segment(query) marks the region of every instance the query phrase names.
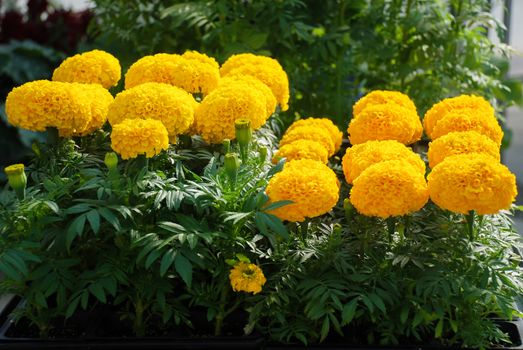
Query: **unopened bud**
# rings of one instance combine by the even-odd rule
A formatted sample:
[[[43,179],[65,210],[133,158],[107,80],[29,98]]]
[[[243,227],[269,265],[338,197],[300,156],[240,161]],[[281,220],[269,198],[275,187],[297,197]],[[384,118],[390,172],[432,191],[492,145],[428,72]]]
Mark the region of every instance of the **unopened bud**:
[[[236,183],[237,178],[238,170],[240,166],[240,161],[238,158],[237,154],[233,153],[228,153],[225,155],[224,162],[225,170],[231,182],[231,184],[235,185]]]
[[[7,167],[4,170],[8,178],[8,182],[10,186],[14,189],[18,199],[23,200],[25,197],[25,191],[27,183],[27,178],[24,169],[25,169],[24,164],[15,164]]]
[[[110,171],[113,171],[117,169],[118,161],[118,157],[116,153],[114,152],[107,152],[104,159],[104,162],[107,167]]]

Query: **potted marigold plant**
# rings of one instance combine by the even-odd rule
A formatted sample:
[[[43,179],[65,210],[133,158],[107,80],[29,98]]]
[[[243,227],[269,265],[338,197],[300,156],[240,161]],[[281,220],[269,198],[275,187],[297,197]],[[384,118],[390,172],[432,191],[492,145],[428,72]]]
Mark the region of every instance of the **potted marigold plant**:
[[[97,50],[68,58],[56,70],[51,81],[35,81],[13,89],[5,102],[9,123],[32,131],[47,131],[48,143],[34,145],[35,160],[26,167],[17,164],[5,169],[10,181],[0,196],[0,269],[5,275],[0,291],[16,296],[2,311],[1,344],[6,347],[29,346],[181,347],[192,346],[252,348],[333,344],[338,347],[365,346],[460,346],[484,348],[512,340],[494,318],[509,320],[520,315],[513,303],[522,291],[519,255],[514,251],[518,237],[512,228],[508,211],[515,196],[515,178],[499,161],[499,127],[488,102],[477,96],[462,96],[440,102],[427,112],[423,127],[414,104],[405,94],[389,91],[373,91],[357,103],[347,132],[352,147],[344,147],[342,132],[327,118],[298,119],[282,136],[277,113],[288,109],[289,89],[286,73],[275,59],[249,54],[233,55],[220,67],[214,59],[198,52],[145,56],[133,64],[125,74],[125,89],[114,97],[106,89],[121,79],[117,58]],[[425,154],[416,154],[409,146],[421,138],[423,131],[434,140],[428,149],[429,172]]]

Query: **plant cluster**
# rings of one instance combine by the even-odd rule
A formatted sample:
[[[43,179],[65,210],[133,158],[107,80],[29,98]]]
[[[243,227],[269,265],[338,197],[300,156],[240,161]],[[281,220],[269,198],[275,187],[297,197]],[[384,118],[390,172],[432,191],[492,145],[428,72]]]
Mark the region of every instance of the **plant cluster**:
[[[24,306],[15,312],[19,322],[26,319],[45,337],[54,335],[53,327],[74,323],[83,312],[114,313],[135,336],[171,334],[201,336],[259,332],[275,341],[312,343],[326,340],[368,344],[420,343],[429,341],[483,348],[507,338],[490,317],[509,318],[520,315],[513,302],[523,289],[519,255],[514,251],[518,238],[511,225],[508,210],[515,196],[515,180],[480,136],[493,115],[483,115],[482,123],[469,124],[470,144],[463,147],[449,141],[443,149],[432,141],[440,160],[426,179],[424,160],[407,146],[419,139],[423,130],[413,102],[403,93],[384,91],[373,93],[361,100],[354,119],[364,130],[375,124],[376,134],[359,134],[359,143],[344,151],[341,131],[328,119],[310,118],[295,122],[285,133],[276,152],[281,132],[277,112],[288,104],[282,89],[288,83],[277,61],[238,55],[221,69],[242,72],[231,76],[228,72],[212,87],[204,87],[210,68],[220,71],[212,58],[196,52],[180,55],[163,54],[153,65],[134,66],[132,76],[147,77],[106,103],[103,109],[96,94],[82,94],[90,88],[102,89],[99,69],[82,82],[39,81],[13,89],[8,98],[8,118],[14,122],[24,121],[23,127],[34,127],[29,120],[47,128],[48,142],[33,144],[34,160],[27,168],[18,164],[6,168],[10,186],[0,194],[0,269],[7,278],[0,282],[0,293],[10,292],[25,298]],[[180,70],[189,82],[179,85],[177,80],[156,81],[165,65]],[[17,98],[21,90],[38,87],[30,99]],[[443,198],[466,205],[466,211],[450,206]],[[66,115],[52,103],[75,107]],[[442,112],[434,128],[456,111]],[[59,69],[74,70],[83,65],[63,65]],[[442,182],[455,186],[450,192],[438,184]],[[106,61],[106,55],[95,55],[99,65]],[[349,126],[350,138],[359,133]],[[86,132],[94,119],[98,126]],[[394,129],[390,123],[409,126]]]

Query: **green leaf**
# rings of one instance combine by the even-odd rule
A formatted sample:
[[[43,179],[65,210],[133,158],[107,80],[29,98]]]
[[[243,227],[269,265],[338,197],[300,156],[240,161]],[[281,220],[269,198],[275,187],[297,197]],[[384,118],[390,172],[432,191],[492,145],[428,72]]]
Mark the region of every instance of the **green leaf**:
[[[330,322],[328,317],[325,317],[323,321],[320,333],[320,342],[322,342],[327,336],[329,332],[330,326]]]
[[[94,283],[90,285],[88,289],[100,302],[105,303],[107,302],[105,293],[103,289],[99,284],[95,283]]]
[[[173,249],[171,248],[163,255],[160,266],[160,274],[161,276],[165,275],[165,274],[172,264],[175,258],[176,258],[177,252]]]
[[[372,301],[374,305],[376,305],[378,309],[379,309],[384,313],[386,312],[386,308],[384,304],[382,299],[375,293],[370,293],[369,296],[370,300]]]
[[[175,256],[175,268],[178,273],[187,285],[189,287],[191,287],[192,281],[192,264],[183,256],[179,254]]]
[[[55,213],[58,214],[60,210],[58,206],[55,202],[48,200],[43,202]]]
[[[86,216],[93,231],[96,235],[99,231],[100,227],[100,216],[97,210],[93,209],[87,213]]]
[[[48,305],[46,299],[44,295],[41,291],[36,291],[34,295],[35,299],[35,302],[40,306],[46,309],[48,308]]]
[[[75,238],[83,233],[85,225],[86,219],[86,215],[82,215],[73,220],[73,221],[69,227],[66,234],[66,245],[69,250],[70,247],[72,242]]]
[[[120,223],[118,219],[109,209],[105,208],[99,208],[99,214],[108,222],[118,231],[120,231],[121,227]]]
[[[0,271],[2,272],[8,277],[14,280],[20,280],[22,277],[22,275],[17,271],[9,264],[8,264],[0,259]]]
[[[80,297],[77,297],[71,301],[66,310],[65,317],[67,319],[71,317],[73,315],[77,308],[80,301]]]
[[[4,261],[9,263],[17,269],[23,276],[28,276],[29,272],[26,265],[24,260],[17,255],[16,251],[10,249],[6,252],[1,257]]]
[[[148,256],[145,262],[145,268],[147,268],[148,269],[161,254],[162,252],[159,250],[153,250]]]
[[[443,318],[440,318],[436,326],[435,331],[435,338],[441,338],[443,330],[444,321]]]
[[[81,305],[84,310],[88,309],[87,308],[88,303],[89,295],[86,291],[84,291],[81,297]]]
[[[342,312],[342,324],[345,325],[350,323],[354,317],[357,308],[358,300],[357,298],[353,298],[350,302],[344,305]]]
[[[237,252],[236,257],[237,257],[239,261],[247,263],[250,263],[251,262],[249,258],[242,254],[238,253]]]
[[[287,205],[294,203],[293,201],[289,200],[283,200],[275,202],[274,202],[262,208],[263,211],[271,211],[284,206]]]
[[[404,305],[401,310],[400,316],[400,320],[403,325],[407,320],[409,312],[409,308],[408,305]]]

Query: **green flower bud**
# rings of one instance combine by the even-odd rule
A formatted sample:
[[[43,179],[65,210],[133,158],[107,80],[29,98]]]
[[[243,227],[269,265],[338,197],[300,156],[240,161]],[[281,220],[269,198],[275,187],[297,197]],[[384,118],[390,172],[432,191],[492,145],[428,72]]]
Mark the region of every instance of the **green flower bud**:
[[[250,120],[246,119],[239,119],[235,121],[236,139],[239,145],[240,149],[240,154],[243,162],[246,162],[248,154],[249,148],[250,143],[252,138],[252,131],[250,125]]]
[[[117,169],[118,161],[118,157],[116,153],[114,152],[107,152],[104,159],[104,162],[107,167],[110,171],[113,171]]]
[[[227,153],[225,156],[224,162],[225,170],[233,186],[236,184],[237,178],[238,170],[240,166],[240,161],[238,158],[237,154],[233,153]]]
[[[231,140],[229,139],[224,139],[222,142],[224,153],[225,154],[230,153],[231,144]]]
[[[260,162],[261,164],[265,163],[265,162],[267,158],[267,154],[268,152],[266,147],[260,147],[258,151],[259,151],[259,156]]]
[[[19,200],[23,200],[25,197],[25,191],[27,183],[27,178],[24,169],[25,169],[24,164],[16,164],[6,167],[4,170],[8,178],[8,182],[10,186],[14,189],[17,196]]]
[[[351,218],[354,211],[354,208],[349,199],[350,198],[345,198],[343,202],[343,206],[345,213],[346,218],[349,219]]]

